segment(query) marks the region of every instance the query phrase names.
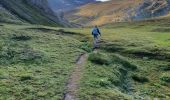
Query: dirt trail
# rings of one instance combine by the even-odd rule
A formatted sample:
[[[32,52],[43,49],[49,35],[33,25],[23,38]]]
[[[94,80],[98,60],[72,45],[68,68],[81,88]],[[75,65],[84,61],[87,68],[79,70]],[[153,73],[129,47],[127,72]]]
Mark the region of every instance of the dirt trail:
[[[82,54],[78,59],[76,63],[76,66],[73,71],[72,74],[71,74],[67,84],[66,89],[64,96],[64,99],[62,100],[75,100],[77,95],[79,82],[82,76],[83,71],[84,69],[84,65],[86,61],[87,57],[87,54]]]

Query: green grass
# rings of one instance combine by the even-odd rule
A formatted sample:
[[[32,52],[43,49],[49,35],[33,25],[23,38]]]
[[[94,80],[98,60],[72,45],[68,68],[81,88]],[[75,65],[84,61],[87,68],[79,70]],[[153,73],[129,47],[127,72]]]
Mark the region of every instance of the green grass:
[[[149,99],[157,98],[167,100],[170,98],[169,83],[169,74],[170,48],[170,33],[169,28],[166,26],[169,25],[169,20],[159,20],[155,22],[150,21],[146,22],[117,23],[116,24],[108,25],[100,27],[102,34],[101,40],[100,47],[98,51],[100,54],[98,55],[92,54],[89,55],[89,60],[87,63],[83,78],[82,78],[80,87],[79,91],[79,99],[84,100],[84,99],[91,100],[95,99],[98,100],[121,100],[131,99],[140,100],[142,96],[142,98]],[[69,31],[81,33],[86,36],[90,38],[89,41],[92,41],[91,34],[91,28],[71,29],[66,29]],[[105,65],[109,60],[111,63]]]
[[[9,23],[16,23],[21,24],[22,22],[16,17],[9,12],[3,8],[1,8],[0,15],[1,19],[0,17],[0,22]]]
[[[50,31],[46,32],[34,30],[25,30],[28,28],[44,27],[46,26],[22,25],[17,25],[3,24],[3,26],[0,26],[0,100],[7,100],[12,99],[16,100],[20,99],[24,100],[33,99],[39,100],[48,99],[53,99],[58,100],[63,98],[64,91],[67,80],[70,73],[75,65],[76,60],[79,55],[84,51],[78,48],[83,44],[80,41],[73,38],[73,35],[68,35],[63,33],[62,35],[58,35],[59,32],[55,29],[57,31]],[[50,30],[55,28],[49,27],[45,27]]]
[[[88,59],[85,65],[85,70],[83,71],[83,75],[79,85],[79,92],[78,100],[133,100],[141,100],[142,97],[147,100],[157,98],[163,100],[169,100],[170,96],[169,82],[170,48],[170,32],[166,30],[166,32],[159,28],[167,28],[168,23],[160,21],[162,22],[153,22],[119,23],[101,27],[102,36],[100,46],[97,52],[92,52],[92,43],[91,28],[60,28],[38,25],[21,25],[1,24],[0,29],[0,94],[2,94],[0,99],[52,99],[59,100],[63,99],[65,86],[69,76],[75,66],[75,62],[79,55],[84,52],[88,53]]]

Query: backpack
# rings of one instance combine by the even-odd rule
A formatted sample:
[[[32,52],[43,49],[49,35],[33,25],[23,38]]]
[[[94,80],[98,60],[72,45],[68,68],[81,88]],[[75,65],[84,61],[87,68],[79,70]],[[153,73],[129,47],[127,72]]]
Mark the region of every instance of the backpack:
[[[93,28],[92,33],[94,35],[98,35],[99,33],[98,28]]]

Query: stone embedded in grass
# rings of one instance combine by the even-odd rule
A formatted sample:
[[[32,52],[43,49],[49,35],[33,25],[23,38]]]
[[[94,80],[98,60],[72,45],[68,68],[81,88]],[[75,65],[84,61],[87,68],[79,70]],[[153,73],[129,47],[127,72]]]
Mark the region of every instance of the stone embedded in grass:
[[[170,83],[170,75],[167,71],[167,73],[163,73],[160,78],[161,80],[161,81],[165,82]]]
[[[89,56],[88,60],[96,64],[103,65],[108,65],[112,63],[108,56],[100,53],[91,53]]]
[[[143,76],[134,74],[133,76],[132,74],[132,78],[133,80],[138,82],[141,83],[149,82],[149,79]]]
[[[22,34],[18,35],[14,34],[12,37],[13,40],[22,41],[32,40],[31,39],[31,37],[27,35]]]

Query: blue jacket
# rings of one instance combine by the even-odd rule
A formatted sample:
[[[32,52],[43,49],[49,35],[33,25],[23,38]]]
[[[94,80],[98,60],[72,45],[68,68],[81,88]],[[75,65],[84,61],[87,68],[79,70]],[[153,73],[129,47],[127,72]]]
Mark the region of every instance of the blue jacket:
[[[92,35],[101,35],[101,34],[98,28],[96,28],[96,27],[92,29]]]

